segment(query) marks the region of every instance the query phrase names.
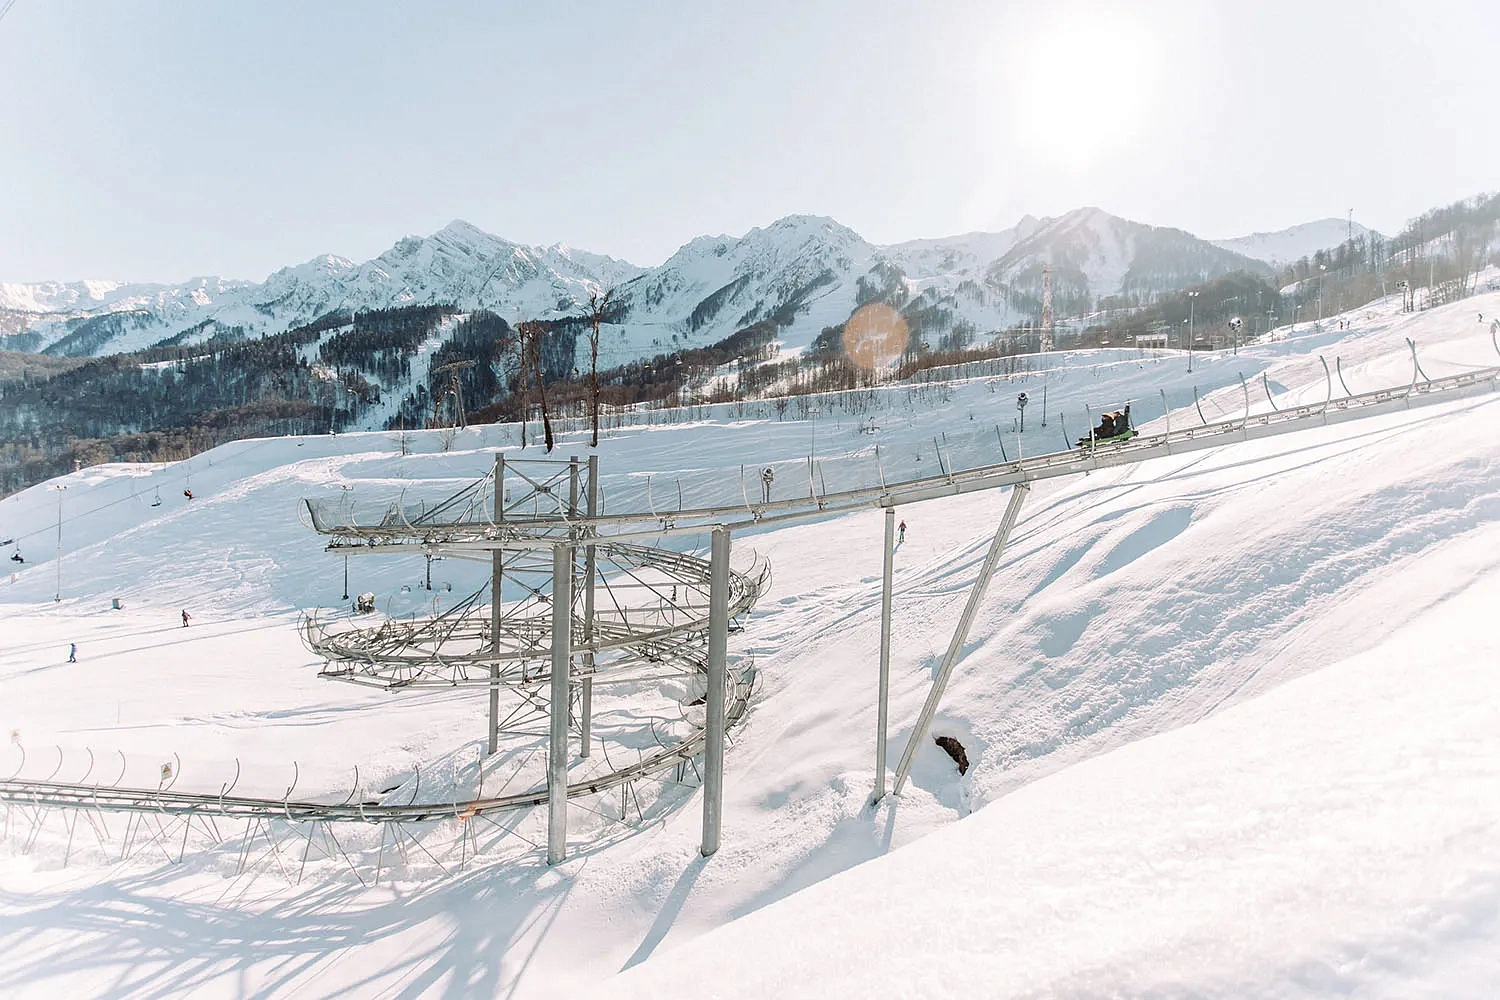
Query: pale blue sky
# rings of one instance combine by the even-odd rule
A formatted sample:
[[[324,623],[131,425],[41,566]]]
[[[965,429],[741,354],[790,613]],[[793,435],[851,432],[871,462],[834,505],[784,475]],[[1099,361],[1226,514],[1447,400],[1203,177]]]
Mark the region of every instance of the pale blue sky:
[[[651,265],[697,234],[739,233],[792,212],[831,215],[877,243],[1012,225],[1022,214],[1047,215],[1090,204],[1142,221],[1220,238],[1343,213],[1388,232],[1430,205],[1500,186],[1500,8],[1493,0],[1101,3],[1096,0],[894,3],[817,0],[723,4],[138,2],[19,0],[0,24],[0,280],[103,278],[174,281],[205,273],[259,279],[275,268],[329,252],[364,260],[408,233],[429,233],[457,217],[519,242],[562,242]]]

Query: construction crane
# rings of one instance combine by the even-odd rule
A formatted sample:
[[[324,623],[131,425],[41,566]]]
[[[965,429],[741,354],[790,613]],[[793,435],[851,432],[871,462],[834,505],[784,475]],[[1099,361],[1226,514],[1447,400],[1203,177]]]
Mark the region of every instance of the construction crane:
[[[454,397],[456,408],[456,421],[453,425],[463,429],[467,426],[465,409],[463,404],[459,371],[463,369],[476,367],[476,360],[460,360],[445,364],[431,370],[429,374],[436,379],[445,373],[450,373],[448,393],[434,392],[434,407],[433,424],[438,425],[438,412],[441,401],[449,395]]]

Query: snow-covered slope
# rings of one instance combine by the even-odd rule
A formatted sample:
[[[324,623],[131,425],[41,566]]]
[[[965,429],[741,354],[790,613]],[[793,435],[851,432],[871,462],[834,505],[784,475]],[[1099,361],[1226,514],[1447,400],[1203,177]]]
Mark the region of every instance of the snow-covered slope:
[[[1318,251],[1336,247],[1349,239],[1351,228],[1348,220],[1327,218],[1272,232],[1259,232],[1237,238],[1212,241],[1215,246],[1278,267],[1295,262],[1304,257],[1310,257]],[[1353,237],[1357,239],[1373,231],[1355,222],[1352,226]]]
[[[724,850],[699,860],[696,792],[680,788],[670,810],[553,870],[532,850],[486,839],[467,873],[445,876],[418,856],[378,889],[314,858],[300,887],[270,872],[234,877],[236,843],[191,854],[183,865],[104,861],[87,840],[64,870],[65,835],[54,823],[25,854],[24,829],[0,851],[0,900],[15,946],[0,952],[0,992],[11,995],[624,995],[825,988],[863,962],[884,971],[872,994],[1167,995],[1310,995],[1360,987],[1371,995],[1473,995],[1493,978],[1497,693],[1484,668],[1500,650],[1476,623],[1495,600],[1500,446],[1490,429],[1500,399],[1486,397],[1040,485],[1033,491],[959,663],[934,731],[963,740],[974,767],[962,778],[937,747],[922,746],[903,798],[869,810],[882,518],[873,512],[735,537],[771,557],[776,582],[731,651],[755,656],[764,684],[727,757]],[[353,764],[376,778],[442,770],[481,741],[482,699],[462,691],[378,693],[324,683],[295,637],[295,607],[340,605],[341,568],[297,521],[297,497],[440,492],[481,473],[515,428],[481,427],[442,436],[365,434],[237,442],[174,466],[99,466],[0,501],[0,537],[15,537],[29,562],[0,592],[0,731],[18,729],[25,746],[182,755],[184,780],[217,790],[240,758],[247,784],[281,793],[299,761],[299,794],[344,796]],[[700,410],[693,421],[615,431],[600,447],[606,495],[623,499],[649,474],[662,484],[739,476],[741,465],[847,454],[895,473],[932,465],[935,436],[959,466],[990,457],[1012,440],[1016,393],[1047,388],[1048,420],[1028,412],[1024,453],[1055,449],[1091,410],[1132,398],[1145,420],[1160,413],[1158,386],[1187,421],[1196,385],[1208,416],[1243,411],[1240,377],[1262,373],[1281,407],[1325,399],[1324,354],[1357,392],[1410,379],[1409,336],[1432,377],[1497,360],[1475,312],[1500,313],[1500,293],[1412,315],[1381,305],[1349,315],[1349,331],[1306,330],[1229,357],[1150,356],[1122,351],[1052,356],[1045,371],[821,400],[816,424],[755,405]],[[984,493],[902,508],[909,531],[897,554],[891,752],[899,754],[1006,497]],[[351,585],[399,602],[428,601],[419,558],[350,560]],[[445,562],[433,574],[462,595],[485,568]],[[63,505],[62,602],[53,601],[59,496]],[[562,455],[587,452],[578,434],[565,430]],[[183,606],[200,616],[190,631],[174,623]]]
[[[647,963],[611,984],[611,996],[655,999],[687,983],[712,983],[717,998],[924,997],[928,998],[1145,996],[1195,998],[1488,997],[1500,979],[1500,881],[1495,852],[1500,823],[1500,675],[1494,670],[1500,639],[1486,624],[1500,594],[1500,526],[1491,521],[1438,549],[1403,573],[1456,576],[1415,585],[1446,592],[1446,601],[1363,653],[1334,661],[1263,696],[1039,780],[924,840],[826,880]],[[1359,599],[1399,604],[1410,581],[1386,580]]]

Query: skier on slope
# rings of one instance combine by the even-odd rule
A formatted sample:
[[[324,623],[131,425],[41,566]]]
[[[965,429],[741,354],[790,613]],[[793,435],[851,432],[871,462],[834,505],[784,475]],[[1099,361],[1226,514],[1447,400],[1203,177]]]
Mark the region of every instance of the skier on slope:
[[[70,648],[68,660],[69,663],[76,663],[76,643],[70,643]]]
[[[188,612],[184,609],[181,613],[182,623],[183,628],[189,627],[189,623],[190,617]]]
[[[899,536],[898,539],[898,543],[904,543],[904,536],[907,529],[906,523],[902,520],[898,527]]]

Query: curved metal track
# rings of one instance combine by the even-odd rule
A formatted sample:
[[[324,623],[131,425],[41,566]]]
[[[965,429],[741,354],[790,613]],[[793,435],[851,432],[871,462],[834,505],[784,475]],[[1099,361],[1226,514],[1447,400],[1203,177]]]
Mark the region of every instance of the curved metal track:
[[[365,627],[343,618],[331,624],[309,617],[303,622],[303,639],[308,648],[329,663],[322,675],[388,687],[442,686],[534,686],[550,678],[550,594],[536,594],[506,609],[495,632],[495,621],[480,602],[483,589],[437,617],[410,620],[390,619]],[[598,602],[588,634],[574,601],[574,636],[592,635],[571,645],[574,654],[594,654],[594,683],[608,683],[633,669],[660,672],[663,664],[676,665],[680,672],[701,672],[703,637],[708,627],[710,574],[706,560],[645,545],[612,542],[596,544],[599,589],[609,598]],[[757,557],[748,567],[730,573],[729,615],[735,620],[748,613],[770,582],[770,564]],[[498,675],[489,671],[498,662]]]
[[[1168,425],[1163,432],[1089,450],[1052,453],[890,484],[822,493],[812,488],[805,497],[760,504],[745,503],[682,509],[666,514],[651,510],[585,516],[559,505],[556,513],[525,518],[508,509],[497,522],[482,479],[440,504],[416,510],[395,502],[376,523],[358,524],[354,518],[331,519],[327,507],[307,502],[314,529],[330,538],[331,551],[412,551],[461,553],[506,548],[544,548],[563,543],[609,550],[662,566],[693,560],[691,572],[705,579],[708,563],[693,557],[626,545],[631,541],[706,530],[710,526],[735,528],[808,519],[834,513],[917,502],[936,497],[1004,487],[1124,465],[1495,392],[1500,386],[1500,366],[1432,380],[1422,375],[1413,349],[1413,375],[1410,384],[1334,399],[1330,377],[1324,402],[1252,415],[1247,387],[1243,417],[1176,429]],[[270,799],[85,785],[12,779],[0,781],[0,800],[33,805],[177,814],[214,813],[307,821],[403,822],[480,814],[534,806],[547,801],[546,787],[465,802],[384,804],[347,801],[332,803]],[[688,738],[621,770],[567,786],[568,797],[590,795],[688,760],[704,747],[705,731],[698,726]],[[674,654],[696,659],[703,618],[689,615],[663,632],[631,639],[604,629],[589,650],[621,649],[632,641],[660,642]],[[726,692],[726,718],[731,725],[744,717],[754,675],[738,678]],[[735,606],[741,614],[752,606],[768,578],[762,574],[735,574]],[[541,658],[541,625],[518,631],[513,659]],[[341,633],[314,631],[315,640],[338,652]]]
[[[816,489],[811,475],[806,495],[756,504],[746,499],[663,512],[652,509],[619,511],[591,516],[560,514],[526,519],[508,513],[502,521],[493,520],[482,503],[469,503],[461,517],[440,524],[411,510],[412,517],[396,514],[399,505],[389,505],[381,523],[362,524],[354,516],[337,517],[334,507],[306,500],[313,529],[329,538],[328,550],[344,553],[401,550],[461,554],[478,550],[540,548],[574,537],[580,544],[650,540],[678,534],[699,534],[716,525],[737,530],[764,524],[787,523],[862,509],[897,506],[937,497],[1035,482],[1278,435],[1497,391],[1500,366],[1429,380],[1421,373],[1413,348],[1413,372],[1410,384],[1336,398],[1329,378],[1324,402],[1252,414],[1247,387],[1244,414],[1232,419],[1173,428],[1169,412],[1165,431],[1086,450],[1075,449],[956,470],[950,467],[938,475],[829,491]],[[468,488],[470,496],[482,493],[483,481]],[[741,496],[737,485],[724,491]]]

